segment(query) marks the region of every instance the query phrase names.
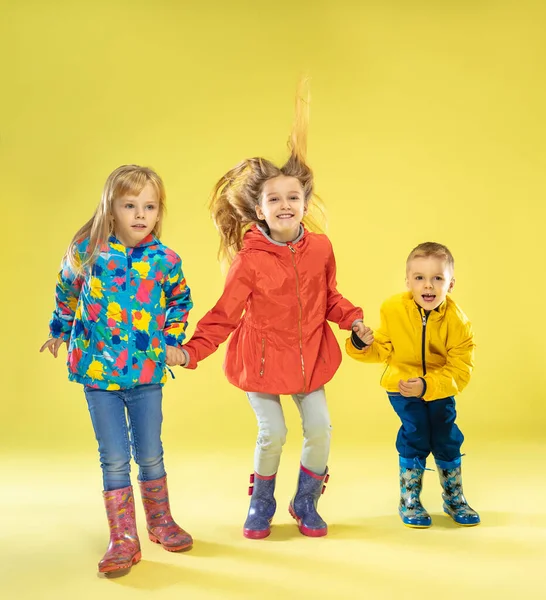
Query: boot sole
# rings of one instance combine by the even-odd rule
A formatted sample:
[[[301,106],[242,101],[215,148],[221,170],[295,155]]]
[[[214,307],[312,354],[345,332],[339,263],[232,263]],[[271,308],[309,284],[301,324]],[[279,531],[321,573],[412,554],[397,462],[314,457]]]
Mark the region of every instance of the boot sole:
[[[98,573],[110,573],[121,570],[125,570],[129,569],[134,565],[141,561],[141,553],[140,551],[134,555],[130,561],[124,564],[118,565],[114,565],[101,568],[99,566]]]
[[[410,523],[403,520],[405,519],[400,515],[399,515],[404,526],[414,529],[426,529],[431,527],[432,525],[432,520],[427,524]]]
[[[450,517],[453,521],[453,522],[462,527],[473,527],[477,526],[482,522],[480,521],[479,521],[475,523],[461,523],[455,520],[455,519],[449,512],[444,509],[444,513]]]
[[[271,532],[271,529],[265,530],[254,530],[244,529],[243,532],[243,536],[248,539],[263,539],[269,536]]]
[[[177,546],[167,546],[161,543],[160,539],[150,534],[148,534],[149,539],[154,543],[161,545],[166,551],[173,552],[177,552],[181,551],[190,550],[193,546],[193,542]]]
[[[328,531],[327,527],[319,529],[314,529],[308,528],[303,525],[301,520],[295,513],[291,505],[289,505],[289,512],[292,517],[296,520],[299,531],[304,535],[308,537],[322,537],[327,535]]]

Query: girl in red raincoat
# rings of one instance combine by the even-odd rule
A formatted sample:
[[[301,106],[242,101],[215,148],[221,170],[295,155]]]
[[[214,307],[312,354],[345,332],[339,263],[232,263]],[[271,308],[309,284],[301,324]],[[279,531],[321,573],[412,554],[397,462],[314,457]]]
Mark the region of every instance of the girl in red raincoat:
[[[220,254],[231,262],[223,294],[214,307],[201,319],[191,340],[182,347],[186,358],[185,367],[192,368],[215,351],[230,335],[224,367],[228,380],[246,393],[257,418],[259,428],[248,516],[244,526],[244,537],[256,539],[268,536],[276,505],[274,497],[275,479],[287,431],[279,395],[292,395],[301,415],[304,439],[297,490],[289,508],[302,534],[314,537],[327,535],[327,525],[317,512],[316,506],[327,478],[331,428],[324,387],[340,366],[341,352],[328,321],[336,322],[341,328],[372,335],[362,322],[363,313],[339,293],[336,286],[336,265],[331,243],[325,235],[309,232],[303,224],[313,196],[313,173],[305,163],[308,104],[298,93],[296,105],[296,119],[289,145],[292,154],[281,169],[262,157],[244,160],[220,179],[213,192],[211,212],[221,237]]]

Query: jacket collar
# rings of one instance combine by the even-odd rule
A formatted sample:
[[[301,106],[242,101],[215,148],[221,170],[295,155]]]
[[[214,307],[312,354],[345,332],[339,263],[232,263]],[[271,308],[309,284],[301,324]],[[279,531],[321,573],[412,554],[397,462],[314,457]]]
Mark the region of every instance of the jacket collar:
[[[136,245],[132,248],[138,248],[145,247],[159,243],[158,239],[151,233],[147,236]],[[121,242],[112,234],[107,241],[111,244],[115,244],[123,246],[125,245]]]
[[[438,319],[442,319],[447,309],[448,305],[452,302],[451,298],[447,296],[444,302],[432,311],[428,311],[429,317],[435,320]],[[408,291],[403,294],[404,301],[410,310],[417,312],[418,314],[422,314],[426,312],[422,307],[420,307],[414,299],[412,293]]]
[[[292,241],[287,243],[274,240],[271,237],[261,225],[253,224],[244,236],[243,243],[243,249],[261,250],[278,254],[285,254],[285,249],[289,246],[296,246],[306,241],[308,233],[306,229],[300,223],[300,231],[297,237]]]
[[[265,238],[271,243],[283,247],[289,244],[293,245],[298,243],[303,237],[305,232],[303,225],[300,222],[300,227],[298,235],[295,239],[289,242],[280,242],[273,239],[271,237],[265,230],[262,226],[257,224],[256,229],[260,231]]]

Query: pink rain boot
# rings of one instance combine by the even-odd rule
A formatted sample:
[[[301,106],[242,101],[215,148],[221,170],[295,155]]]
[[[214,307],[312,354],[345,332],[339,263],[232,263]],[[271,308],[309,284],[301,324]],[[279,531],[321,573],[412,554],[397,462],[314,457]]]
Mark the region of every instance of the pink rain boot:
[[[109,491],[104,491],[103,494],[110,531],[110,539],[108,548],[104,556],[99,563],[98,567],[100,573],[108,573],[124,569],[129,569],[141,560],[140,544],[136,527],[133,491],[132,485],[121,489]]]
[[[194,543],[191,535],[178,526],[174,521],[170,511],[169,501],[166,476],[161,478],[151,481],[139,481],[139,484],[145,511],[149,538],[152,542],[161,544],[164,549],[172,552],[190,549]]]

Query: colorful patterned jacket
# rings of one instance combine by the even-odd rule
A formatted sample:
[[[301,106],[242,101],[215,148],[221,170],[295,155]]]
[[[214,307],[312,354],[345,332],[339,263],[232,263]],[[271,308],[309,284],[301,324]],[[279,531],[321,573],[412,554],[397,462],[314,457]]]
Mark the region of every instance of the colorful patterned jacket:
[[[90,274],[76,275],[64,260],[56,288],[56,308],[50,323],[50,335],[54,338],[63,337],[68,343],[68,359],[69,379],[92,387],[111,390],[131,388],[143,384],[163,384],[166,379],[166,345],[179,346],[184,341],[188,314],[193,305],[189,289],[184,278],[180,257],[151,234],[133,248],[126,248],[113,235],[101,250]],[[77,248],[80,257],[86,254],[88,240],[84,240]]]

